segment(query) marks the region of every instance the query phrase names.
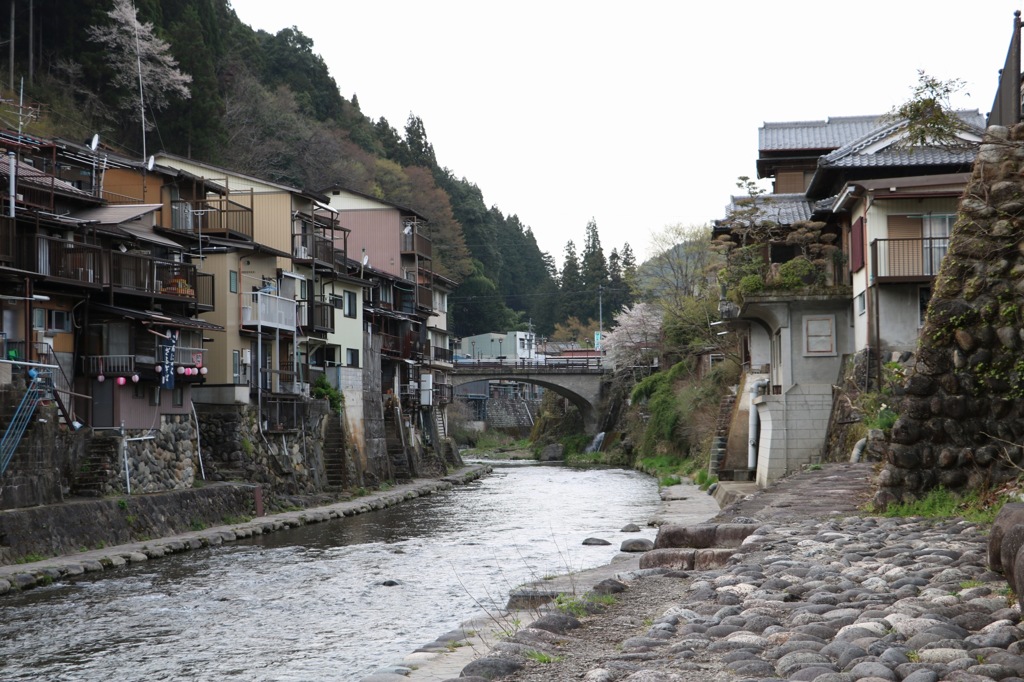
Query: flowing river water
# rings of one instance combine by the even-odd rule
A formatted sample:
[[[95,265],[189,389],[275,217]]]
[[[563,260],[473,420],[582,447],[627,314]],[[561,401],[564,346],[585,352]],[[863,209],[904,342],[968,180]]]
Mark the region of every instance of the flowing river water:
[[[510,462],[474,483],[383,510],[164,558],[0,598],[0,680],[275,680],[359,680],[484,611],[495,613],[504,607],[509,591],[524,582],[606,564],[614,557],[622,540],[638,535],[619,531],[630,522],[642,527],[641,535],[653,539],[655,530],[645,525],[660,503],[654,478],[623,469],[583,469]],[[582,546],[587,537],[607,539],[609,546]]]

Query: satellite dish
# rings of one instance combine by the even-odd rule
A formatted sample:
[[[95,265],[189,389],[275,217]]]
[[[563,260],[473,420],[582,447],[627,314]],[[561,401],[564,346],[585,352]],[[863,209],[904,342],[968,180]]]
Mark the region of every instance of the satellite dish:
[[[403,231],[405,235],[409,235],[412,231],[413,228],[412,223],[406,223]]]
[[[99,141],[99,137],[98,133],[94,134],[89,143],[90,150],[95,151],[98,147]]]
[[[369,262],[368,256],[364,254],[362,260],[362,265],[364,266],[368,265],[368,260]]]
[[[150,156],[147,161],[146,166],[147,171],[152,171],[155,163],[155,158],[154,156]]]

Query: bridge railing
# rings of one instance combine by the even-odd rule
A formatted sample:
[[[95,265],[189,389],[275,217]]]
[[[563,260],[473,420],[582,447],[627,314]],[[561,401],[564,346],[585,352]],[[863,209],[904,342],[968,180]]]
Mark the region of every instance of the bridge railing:
[[[503,358],[473,359],[460,358],[456,360],[454,372],[490,374],[513,373],[569,373],[573,374],[588,373],[600,374],[604,371],[600,357],[547,357],[549,358],[528,360]]]

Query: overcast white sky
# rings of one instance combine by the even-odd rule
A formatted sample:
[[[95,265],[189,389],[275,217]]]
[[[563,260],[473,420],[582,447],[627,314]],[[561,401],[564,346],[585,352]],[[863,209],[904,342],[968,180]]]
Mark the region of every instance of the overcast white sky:
[[[937,79],[964,79],[966,86],[954,105],[989,112],[1020,0],[928,0],[863,0],[840,3],[817,0],[777,0],[770,2],[664,0],[614,4],[600,1],[536,0],[503,3],[474,0],[378,0],[359,2],[230,0],[243,23],[273,33],[293,25],[313,40],[345,98],[357,94],[363,112],[375,120],[383,115],[401,133],[410,112],[421,117],[440,164],[481,187],[486,203],[518,215],[559,263],[568,239],[581,249],[588,220],[595,218],[606,254],[628,241],[641,261],[647,256],[652,234],[674,224],[699,225],[722,217],[738,175],[755,176],[758,128],[766,121],[820,120],[828,117],[883,113],[909,98],[920,68]]]

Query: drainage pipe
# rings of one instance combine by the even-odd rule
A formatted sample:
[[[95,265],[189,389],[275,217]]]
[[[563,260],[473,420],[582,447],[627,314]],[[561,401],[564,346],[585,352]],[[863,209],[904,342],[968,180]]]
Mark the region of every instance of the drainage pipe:
[[[759,389],[769,385],[768,379],[760,379],[755,381],[750,385],[749,394],[750,399],[748,429],[748,469],[755,470],[757,465],[757,459],[758,439],[757,435],[758,425],[758,415],[756,406],[753,401],[759,394]]]
[[[851,463],[855,463],[859,462],[867,443],[867,437],[860,439],[855,445],[851,454],[850,461]]]

